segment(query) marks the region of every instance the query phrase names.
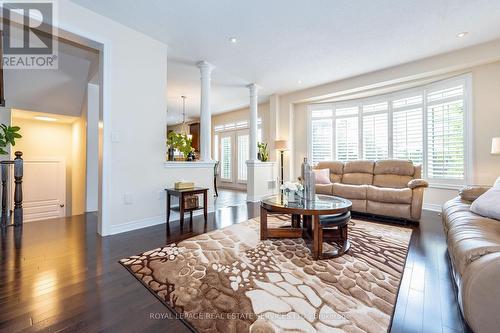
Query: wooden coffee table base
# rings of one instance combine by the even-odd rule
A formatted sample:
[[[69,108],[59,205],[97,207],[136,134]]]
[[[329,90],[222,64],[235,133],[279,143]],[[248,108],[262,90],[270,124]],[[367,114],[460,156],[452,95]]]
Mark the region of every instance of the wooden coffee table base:
[[[308,230],[312,231],[312,238],[311,242],[312,246],[312,255],[314,260],[317,260],[321,258],[322,238],[320,238],[319,217],[318,215],[303,215],[302,218],[304,224],[308,223],[306,227],[300,227],[300,215],[296,214],[292,214],[292,227],[269,228],[267,221],[268,211],[263,207],[261,207],[260,220],[261,227],[260,232],[260,239],[263,240],[270,238],[310,238],[310,234]]]

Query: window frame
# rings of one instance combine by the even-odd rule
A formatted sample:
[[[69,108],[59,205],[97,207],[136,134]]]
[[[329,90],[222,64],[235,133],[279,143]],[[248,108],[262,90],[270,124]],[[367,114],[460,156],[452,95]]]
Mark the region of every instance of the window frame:
[[[358,159],[364,158],[363,151],[363,116],[368,115],[387,112],[388,116],[388,159],[394,158],[393,135],[393,114],[405,108],[422,107],[422,177],[429,181],[430,187],[446,189],[459,189],[463,185],[471,183],[473,172],[473,121],[472,114],[473,110],[472,81],[472,75],[467,73],[420,86],[369,97],[337,102],[314,103],[307,106],[307,157],[312,162],[312,131],[313,111],[330,109],[332,113],[331,117],[317,117],[316,119],[332,118],[332,136],[331,149],[333,158],[337,160],[336,143],[336,119],[352,117],[355,116],[336,116],[336,109],[351,107],[358,107]],[[464,131],[464,179],[437,179],[428,177],[428,105],[427,96],[434,91],[449,88],[455,85],[463,85],[463,97]],[[421,94],[423,101],[419,104],[397,108],[393,108],[393,101]],[[380,111],[363,113],[363,105],[371,104],[388,101],[387,111]]]

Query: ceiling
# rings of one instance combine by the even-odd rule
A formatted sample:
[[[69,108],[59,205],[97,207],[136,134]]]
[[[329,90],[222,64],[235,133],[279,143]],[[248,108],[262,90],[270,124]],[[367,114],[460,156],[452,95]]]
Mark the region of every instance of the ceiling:
[[[5,69],[4,74],[6,107],[31,111],[80,117],[83,99],[89,81],[97,69],[99,57],[96,51],[76,46],[60,40],[58,44],[58,70],[17,69]]]
[[[169,123],[181,121],[181,95],[188,95],[188,115],[195,118],[199,113],[199,71],[194,65],[199,59],[214,63],[212,109],[215,114],[249,105],[246,84],[255,82],[262,87],[260,102],[265,101],[270,94],[289,92],[385,68],[480,43],[500,37],[500,0],[387,0],[383,1],[363,0],[254,0],[250,1],[220,0],[216,1],[196,0],[106,0],[72,0],[72,1],[164,42],[169,46],[168,61],[168,97]],[[470,32],[463,38],[458,38],[457,34],[464,31]],[[234,44],[229,42],[229,38],[234,36],[239,40]]]

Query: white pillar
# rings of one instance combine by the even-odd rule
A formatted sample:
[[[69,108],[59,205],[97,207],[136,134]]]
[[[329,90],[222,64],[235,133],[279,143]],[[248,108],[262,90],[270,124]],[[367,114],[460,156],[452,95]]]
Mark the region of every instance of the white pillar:
[[[200,119],[200,149],[201,157],[200,155],[202,161],[211,161],[211,115],[210,100],[211,90],[210,86],[211,82],[211,73],[214,68],[213,65],[205,61],[201,61],[197,63],[197,67],[200,69],[201,77],[201,96]]]
[[[258,140],[257,136],[258,120],[258,86],[254,83],[247,86],[250,92],[250,124],[249,147],[249,161],[258,161],[257,154],[257,144]]]

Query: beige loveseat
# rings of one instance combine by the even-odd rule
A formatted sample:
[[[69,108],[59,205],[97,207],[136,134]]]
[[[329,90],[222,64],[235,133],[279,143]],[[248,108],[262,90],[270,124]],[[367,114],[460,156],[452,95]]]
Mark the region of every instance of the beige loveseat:
[[[413,221],[420,221],[423,199],[423,193],[428,184],[425,180],[421,179],[421,166],[414,166],[411,161],[395,160],[383,160],[375,161],[359,160],[344,163],[336,161],[319,162],[315,169],[330,169],[330,184],[316,184],[316,190],[317,194],[323,194],[339,196],[350,200],[353,204],[352,211],[358,212],[400,218]]]
[[[447,241],[448,251],[453,269],[453,276],[458,288],[458,300],[463,315],[472,330],[476,333],[496,333],[500,331],[500,221],[480,216],[470,211],[471,201],[467,201],[458,197],[443,204],[443,225]],[[469,200],[474,200],[473,195]]]

